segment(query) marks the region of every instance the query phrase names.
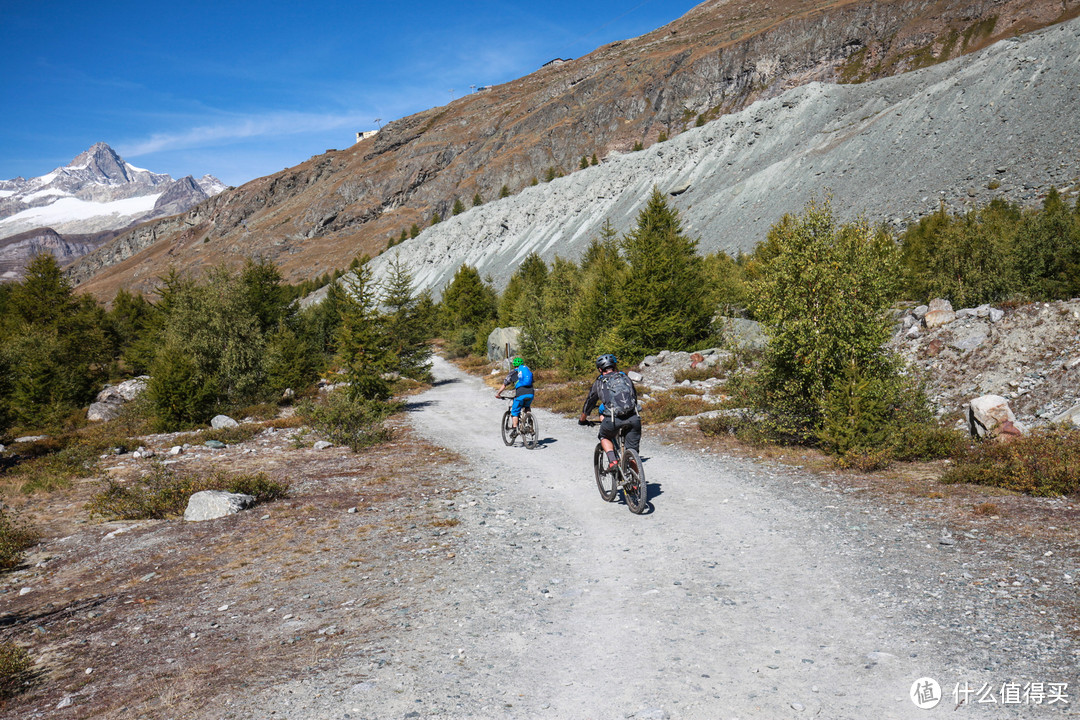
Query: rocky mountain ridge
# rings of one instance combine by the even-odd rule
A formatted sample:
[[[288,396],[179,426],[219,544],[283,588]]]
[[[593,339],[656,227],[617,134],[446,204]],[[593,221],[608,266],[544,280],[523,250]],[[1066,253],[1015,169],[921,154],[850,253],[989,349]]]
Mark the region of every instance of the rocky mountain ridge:
[[[96,143],[68,164],[42,176],[29,179],[20,177],[0,183],[0,280],[16,280],[33,253],[42,250],[55,253],[59,262],[67,263],[115,237],[118,231],[139,223],[183,212],[227,187],[209,174],[197,181],[190,176],[174,181],[169,175],[138,168],[125,161],[106,143]]]
[[[188,270],[257,255],[275,261],[293,282],[344,265],[360,252],[375,255],[412,226],[427,227],[435,213],[446,218],[457,199],[469,204],[476,193],[489,202],[505,187],[513,193],[546,176],[572,173],[583,156],[603,159],[641,143],[647,145],[812,81],[864,81],[890,76],[977,50],[993,42],[1076,16],[1080,3],[1015,0],[992,2],[927,3],[914,0],[770,3],[748,0],[741,2],[706,2],[669,25],[637,38],[605,45],[588,55],[388,124],[376,136],[339,151],[330,151],[277,174],[258,179],[204,203],[184,227],[163,225],[131,233],[73,266],[72,275],[88,291],[108,299],[119,285],[147,289],[168,265]]]
[[[439,291],[464,261],[502,286],[523,258],[534,251],[550,262],[556,254],[576,259],[608,218],[620,233],[630,228],[654,185],[670,195],[669,202],[679,210],[688,234],[699,239],[702,251],[749,252],[766,237],[768,229],[786,213],[798,213],[812,196],[832,193],[838,219],[848,221],[862,215],[871,223],[888,222],[896,229],[945,205],[955,212],[1000,197],[1026,205],[1036,204],[1054,187],[1072,203],[1080,190],[1080,159],[1062,150],[1080,131],[1080,116],[1075,111],[1075,88],[1080,87],[1080,21],[1075,20],[994,45],[977,53],[908,74],[856,85],[809,83],[638,152],[610,156],[604,163],[449,218],[372,260],[377,279],[396,256],[410,268],[419,287]]]

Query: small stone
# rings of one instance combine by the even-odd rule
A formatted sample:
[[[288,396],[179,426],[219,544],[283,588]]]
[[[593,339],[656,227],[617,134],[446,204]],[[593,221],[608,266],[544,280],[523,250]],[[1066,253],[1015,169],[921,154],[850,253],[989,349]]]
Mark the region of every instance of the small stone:
[[[313,448],[316,450],[324,450],[333,447],[333,443],[327,441],[321,440],[314,443]]]
[[[805,710],[805,707],[801,703],[795,702],[790,703],[790,707],[797,712],[801,712]]]

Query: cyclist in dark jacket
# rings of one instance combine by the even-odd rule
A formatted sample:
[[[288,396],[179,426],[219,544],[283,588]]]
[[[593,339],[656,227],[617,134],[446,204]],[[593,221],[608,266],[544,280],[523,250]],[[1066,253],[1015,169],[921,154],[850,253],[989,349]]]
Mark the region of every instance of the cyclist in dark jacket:
[[[515,386],[515,398],[511,406],[512,428],[510,434],[511,439],[518,435],[517,429],[521,410],[530,408],[534,397],[533,373],[520,356],[512,359],[512,369],[505,379],[501,388],[496,392],[496,397],[500,397],[502,392],[510,386]]]
[[[596,362],[596,367],[601,374],[594,382],[586,399],[579,420],[579,424],[586,424],[589,412],[599,404],[599,412],[602,418],[598,434],[599,439],[608,459],[608,471],[612,470],[619,463],[614,452],[613,439],[621,428],[629,427],[625,438],[626,448],[639,451],[641,432],[641,421],[637,411],[637,400],[636,391],[631,380],[618,370],[616,357],[611,354],[600,355]],[[607,407],[604,404],[614,402],[613,398],[605,396],[611,393],[609,387],[616,384],[609,381],[605,383],[605,378],[616,374],[620,375],[619,384],[624,386],[628,385],[631,402],[627,405],[618,409]],[[625,385],[621,381],[625,377]]]

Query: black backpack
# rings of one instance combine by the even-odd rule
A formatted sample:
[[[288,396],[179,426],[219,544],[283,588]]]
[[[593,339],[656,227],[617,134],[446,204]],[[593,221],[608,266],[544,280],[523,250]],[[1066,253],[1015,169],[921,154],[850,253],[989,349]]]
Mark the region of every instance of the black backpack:
[[[619,418],[628,418],[637,412],[633,385],[627,376],[621,372],[615,372],[600,376],[601,387],[600,392],[600,399],[605,409],[605,414],[610,413]]]

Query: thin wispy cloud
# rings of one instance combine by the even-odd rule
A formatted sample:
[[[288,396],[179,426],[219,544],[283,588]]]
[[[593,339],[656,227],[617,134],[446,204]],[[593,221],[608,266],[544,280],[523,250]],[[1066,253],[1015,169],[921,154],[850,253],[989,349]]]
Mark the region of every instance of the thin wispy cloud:
[[[261,137],[270,138],[340,129],[369,123],[370,112],[361,114],[326,114],[279,112],[261,116],[249,116],[221,123],[202,125],[176,132],[155,133],[148,138],[119,143],[118,151],[125,157],[137,157],[158,152],[211,146],[234,141],[255,139]]]

